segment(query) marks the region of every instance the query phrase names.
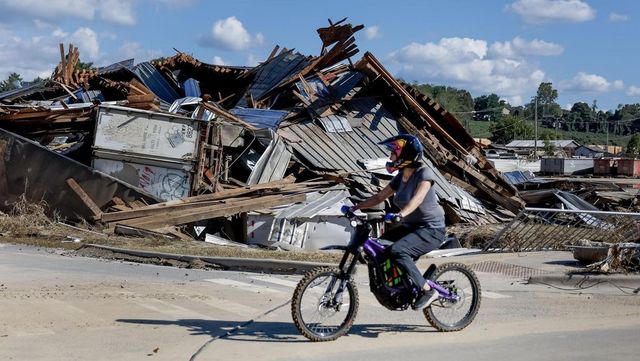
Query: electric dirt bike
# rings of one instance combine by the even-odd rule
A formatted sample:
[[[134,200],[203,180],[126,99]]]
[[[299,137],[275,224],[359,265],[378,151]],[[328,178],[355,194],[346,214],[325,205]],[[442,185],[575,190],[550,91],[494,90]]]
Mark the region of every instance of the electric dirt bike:
[[[353,277],[358,262],[365,263],[368,267],[370,289],[380,304],[390,310],[407,310],[414,300],[421,295],[422,289],[414,284],[390,258],[388,247],[392,242],[371,238],[372,222],[361,218],[348,211],[347,216],[355,228],[355,232],[349,244],[340,248],[345,251],[338,267],[320,267],[306,273],[295,289],[291,304],[293,321],[301,334],[312,341],[332,341],[347,333],[353,324],[358,310],[359,296]],[[479,310],[481,299],[481,288],[477,277],[473,271],[464,264],[456,263],[446,263],[439,266],[431,265],[423,275],[427,283],[437,292],[439,297],[423,310],[424,315],[429,323],[438,330],[444,332],[461,330],[471,323]],[[446,248],[447,241],[440,248]]]

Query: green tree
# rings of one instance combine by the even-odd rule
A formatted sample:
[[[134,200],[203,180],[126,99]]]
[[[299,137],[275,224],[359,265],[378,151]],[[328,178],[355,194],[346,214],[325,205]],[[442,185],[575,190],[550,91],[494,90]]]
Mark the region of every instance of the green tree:
[[[6,80],[0,82],[0,91],[6,91],[15,89],[19,86],[16,85],[19,84],[23,81],[20,74],[13,72],[15,73],[10,73]]]
[[[474,108],[474,103],[473,98],[470,93],[466,90],[453,87],[427,84],[416,84],[412,84],[420,91],[436,101],[448,111],[456,116],[468,130],[468,122],[471,120]]]
[[[570,121],[572,122],[573,126],[572,130],[582,131],[586,131],[591,118],[592,111],[588,104],[584,102],[575,102],[570,111],[571,117]]]
[[[75,67],[75,69],[80,70],[89,70],[94,69],[93,62],[91,62],[85,63],[79,60]]]
[[[533,119],[536,111],[536,97],[537,99],[537,115],[541,125],[551,128],[555,122],[561,118],[563,113],[560,105],[556,103],[558,95],[557,89],[554,89],[551,82],[541,82],[537,91],[536,96],[532,97],[531,102],[526,105],[526,116]]]
[[[552,136],[553,138],[553,134],[545,134],[543,137],[543,149],[546,156],[554,156],[555,154],[556,149],[555,145],[551,141]]]
[[[627,145],[626,150],[627,155],[631,156],[636,157],[640,154],[640,134],[634,134],[629,141]]]
[[[502,117],[490,126],[490,131],[492,134],[491,138],[492,142],[499,144],[506,144],[515,139],[531,139],[533,136],[533,130],[530,125],[525,123],[523,118],[511,115],[507,115]]]
[[[494,121],[502,116],[502,110],[505,108],[509,108],[508,104],[504,100],[500,100],[499,96],[493,93],[492,94],[479,96],[474,99],[474,112],[475,110],[474,118],[475,120],[484,121]]]

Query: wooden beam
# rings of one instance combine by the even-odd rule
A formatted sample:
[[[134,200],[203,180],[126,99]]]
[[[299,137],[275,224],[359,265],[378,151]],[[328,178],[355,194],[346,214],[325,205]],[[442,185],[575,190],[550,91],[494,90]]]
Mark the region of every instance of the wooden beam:
[[[64,44],[62,43],[59,44],[61,59],[60,65],[61,75],[64,83],[66,68],[66,62],[64,48]]]
[[[102,215],[102,211],[100,209],[97,205],[84,190],[73,178],[70,178],[65,181],[69,186],[89,209],[93,213],[94,217],[98,218]]]
[[[200,102],[201,106],[217,115],[221,116],[232,122],[236,123],[248,129],[257,130],[257,128],[232,114],[227,111],[205,102]]]
[[[194,210],[187,210],[180,212],[171,212],[154,216],[145,217],[119,223],[125,224],[147,229],[155,229],[167,226],[171,226],[193,222],[208,219],[227,216],[244,212],[300,202],[306,200],[306,194],[294,194],[296,195],[283,196],[281,195],[262,197],[251,200],[237,202],[222,207],[219,205],[208,207],[200,207]]]
[[[391,76],[376,58],[371,53],[367,52],[362,58],[371,66],[374,71],[384,78],[387,83],[401,96],[403,100],[407,102],[411,107],[415,111],[423,118],[427,121],[430,126],[440,135],[448,141],[451,145],[465,156],[468,154],[468,150],[461,145],[436,122],[425,110],[400,84],[396,79]]]

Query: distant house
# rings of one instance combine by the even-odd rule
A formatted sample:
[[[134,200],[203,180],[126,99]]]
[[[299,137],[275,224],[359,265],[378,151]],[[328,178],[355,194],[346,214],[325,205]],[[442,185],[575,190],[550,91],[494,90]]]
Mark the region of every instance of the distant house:
[[[529,154],[535,150],[536,145],[534,140],[515,140],[505,145],[506,148],[514,151],[518,154]],[[557,150],[561,150],[568,156],[572,156],[575,154],[575,150],[581,145],[573,140],[550,140],[551,145]],[[537,148],[539,152],[543,151],[545,144],[544,140],[537,140]]]
[[[611,157],[615,155],[607,152],[602,148],[592,145],[582,145],[575,149],[574,155],[577,157],[596,158]]]

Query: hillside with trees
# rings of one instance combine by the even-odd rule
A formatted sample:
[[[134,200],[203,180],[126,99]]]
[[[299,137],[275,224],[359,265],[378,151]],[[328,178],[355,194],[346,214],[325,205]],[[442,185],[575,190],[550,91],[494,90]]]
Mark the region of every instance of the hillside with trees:
[[[598,108],[597,103],[576,102],[569,110],[562,109],[557,102],[558,92],[550,82],[544,82],[539,85],[536,95],[522,106],[512,106],[495,94],[483,95],[473,98],[468,91],[451,87],[426,84],[414,84],[418,89],[438,102],[458,118],[473,137],[488,138],[496,143],[505,144],[515,139],[533,139],[535,135],[535,117],[538,121],[538,137],[541,141],[557,139],[573,139],[582,144],[614,145],[627,147],[633,135],[640,132],[640,104],[620,104],[615,111],[605,111]]]

